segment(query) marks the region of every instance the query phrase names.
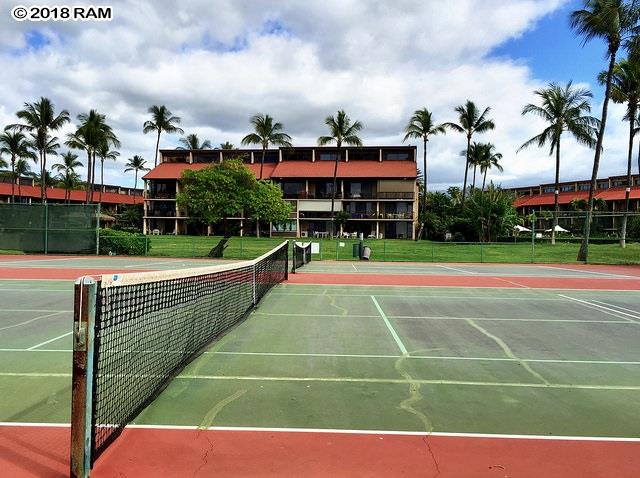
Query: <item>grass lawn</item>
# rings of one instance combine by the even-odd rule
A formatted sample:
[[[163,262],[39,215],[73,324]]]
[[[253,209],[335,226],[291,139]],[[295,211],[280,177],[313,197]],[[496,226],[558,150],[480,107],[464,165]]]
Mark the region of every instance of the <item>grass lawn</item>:
[[[560,242],[553,246],[548,243],[537,243],[533,251],[529,242],[481,244],[477,243],[443,243],[426,241],[394,240],[368,240],[363,242],[372,249],[371,260],[378,261],[464,262],[501,262],[518,263],[543,262],[574,263],[580,245]],[[174,257],[205,257],[213,246],[219,241],[220,237],[165,235],[167,236],[149,236],[151,246],[149,254],[153,256]],[[590,244],[590,263],[615,264],[640,264],[640,243],[629,243],[624,250],[616,244]],[[230,259],[249,259],[254,258],[271,249],[284,240],[280,238],[231,237],[223,257]],[[321,239],[312,241],[320,243],[320,254],[314,255],[315,260],[351,260],[353,247],[357,240],[339,240]]]

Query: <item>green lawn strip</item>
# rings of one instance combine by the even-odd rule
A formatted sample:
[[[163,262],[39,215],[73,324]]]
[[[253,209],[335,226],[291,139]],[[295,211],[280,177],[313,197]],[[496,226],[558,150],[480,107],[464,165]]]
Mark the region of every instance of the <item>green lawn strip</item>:
[[[546,242],[536,243],[534,249],[528,241],[483,244],[477,243],[445,243],[425,241],[393,240],[365,240],[364,244],[372,248],[371,261],[461,262],[552,263],[575,263],[579,244],[575,243],[559,242],[554,246]],[[205,257],[221,238],[210,236],[166,236],[149,236],[152,246],[149,255],[169,257]],[[617,244],[590,244],[590,262],[608,264],[640,264],[640,243],[630,243],[624,250]],[[225,252],[225,259],[249,259],[254,258],[271,249],[285,239],[277,238],[231,237]],[[314,260],[353,260],[353,245],[360,242],[355,240],[299,239],[303,241],[311,241],[320,243],[321,253],[313,255]]]

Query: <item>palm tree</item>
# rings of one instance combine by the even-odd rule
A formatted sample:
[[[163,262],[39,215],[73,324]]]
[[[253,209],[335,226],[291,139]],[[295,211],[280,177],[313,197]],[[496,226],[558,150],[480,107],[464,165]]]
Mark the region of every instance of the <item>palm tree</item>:
[[[446,134],[446,130],[444,126],[435,124],[432,117],[432,113],[428,111],[426,107],[421,108],[423,109],[416,110],[405,128],[405,135],[403,141],[404,142],[411,138],[422,139],[423,143],[423,185],[424,189],[423,200],[423,218],[426,213],[427,207],[427,193],[428,189],[427,172],[427,144],[430,137],[439,134]],[[424,232],[424,218],[420,229]]]
[[[146,134],[152,132],[156,132],[157,134],[154,163],[154,167],[157,166],[159,145],[160,137],[162,132],[173,134],[175,133],[184,134],[183,130],[177,126],[181,122],[181,118],[177,116],[173,116],[170,110],[169,110],[163,105],[160,106],[154,105],[148,108],[148,110],[152,117],[152,119],[145,122],[143,126],[143,133]]]
[[[3,168],[8,168],[9,165],[10,164],[5,161],[7,160],[2,159],[1,155],[0,158],[0,168],[5,169]]]
[[[458,106],[455,109],[459,116],[459,123],[448,122],[443,125],[457,132],[465,134],[467,139],[467,152],[470,152],[471,141],[474,133],[481,133],[496,128],[493,120],[486,118],[491,109],[490,107],[485,108],[482,114],[474,102],[467,100],[466,104]],[[466,191],[469,165],[469,156],[467,155],[465,170],[464,183],[462,193],[462,206],[463,208],[466,195]]]
[[[484,144],[482,143],[473,142],[470,146],[468,150],[464,150],[460,152],[460,156],[468,158],[467,163],[469,168],[473,168],[473,174],[470,191],[472,193],[475,187],[477,167],[481,164],[482,160],[483,153],[483,148]]]
[[[591,110],[589,99],[592,98],[592,93],[586,89],[573,87],[571,81],[564,86],[554,83],[550,83],[547,88],[537,90],[533,93],[540,98],[540,105],[528,104],[523,108],[522,115],[533,114],[543,119],[548,125],[542,132],[525,142],[518,150],[519,151],[534,145],[540,147],[550,144],[550,155],[555,154],[555,176],[553,225],[551,236],[551,243],[555,244],[555,229],[558,224],[559,204],[559,182],[561,137],[565,131],[570,134],[580,143],[591,147],[595,146],[594,138],[599,121],[588,114]]]
[[[29,147],[33,150],[40,152],[43,159],[46,155],[57,156],[60,145],[58,142],[58,137],[53,137],[47,134],[40,132],[33,133],[30,133]],[[44,181],[37,181],[41,188],[41,195],[44,190],[44,197],[46,202],[47,195],[46,188],[52,185],[53,181],[46,180]],[[35,173],[32,175],[36,178],[50,178],[51,176],[46,168],[44,170],[41,168],[39,173]]]
[[[21,158],[16,161],[15,165],[14,174],[17,179],[18,187],[18,197],[21,197],[21,183],[20,178],[26,176],[30,176],[32,175],[29,164],[26,160]]]
[[[343,144],[355,146],[362,146],[362,141],[358,134],[363,128],[363,124],[359,121],[352,122],[348,115],[343,110],[339,110],[335,116],[329,116],[325,118],[325,124],[328,126],[330,134],[325,136],[320,136],[317,141],[319,147],[336,142],[337,152],[335,159],[333,178],[331,206],[331,233],[333,236],[335,200],[337,187],[337,176],[338,162],[340,161],[342,154],[341,148]]]
[[[227,141],[223,142],[225,143],[221,143],[217,149],[227,150],[231,150],[236,149],[234,145],[231,143]]]
[[[68,169],[64,170],[61,170],[60,174],[56,178],[59,186],[65,189],[65,202],[68,203],[70,202],[70,192],[78,186],[80,182],[80,176],[72,169]]]
[[[624,118],[629,121],[628,155],[627,160],[627,187],[625,191],[625,200],[624,213],[621,231],[620,244],[622,248],[626,248],[626,237],[628,217],[630,189],[632,185],[632,169],[633,141],[636,129],[635,124],[637,118],[638,104],[640,97],[640,59],[635,55],[626,60],[623,60],[615,64],[612,78],[611,89],[611,100],[615,103],[627,103],[627,112]],[[605,84],[607,72],[603,71],[599,74],[598,79],[601,84]]]
[[[75,132],[67,135],[66,145],[75,149],[84,150],[87,154],[87,169],[86,202],[89,203],[92,201],[95,182],[95,168],[97,151],[105,144],[116,147],[121,145],[112,129],[106,122],[106,116],[97,112],[96,110],[90,110],[89,113],[85,113],[78,115],[79,124]]]
[[[588,261],[588,248],[594,204],[594,196],[597,189],[597,178],[606,124],[609,100],[611,95],[611,88],[616,60],[616,55],[622,44],[630,40],[629,36],[635,32],[638,16],[638,10],[634,2],[628,3],[623,0],[587,0],[583,9],[573,11],[570,18],[571,26],[578,35],[583,37],[583,45],[594,39],[603,39],[607,44],[607,54],[609,61],[605,82],[605,91],[599,128],[596,142],[589,196],[589,206],[584,227],[584,236],[578,253],[577,260],[582,261]]]
[[[101,164],[100,173],[100,181],[99,204],[101,204],[104,187],[104,160],[111,160],[116,161],[120,155],[119,151],[111,150],[108,142],[103,142],[97,150],[97,154],[100,159]]]
[[[23,133],[19,131],[11,131],[7,129],[0,135],[0,154],[6,154],[10,156],[12,182],[11,183],[11,202],[14,203],[15,199],[14,189],[17,178],[15,168],[17,159],[31,159],[37,162],[37,156],[31,151],[29,143]]]
[[[16,115],[23,123],[9,125],[8,129],[14,129],[18,131],[27,131],[37,137],[36,145],[39,156],[41,176],[45,176],[47,161],[47,149],[46,145],[50,143],[50,139],[49,132],[56,131],[65,125],[70,119],[69,114],[67,110],[63,110],[58,114],[55,113],[55,106],[49,98],[41,97],[37,102],[24,104],[24,109],[17,112]],[[41,183],[41,200],[46,203],[46,181]]]
[[[78,167],[82,167],[82,162],[78,160],[78,155],[69,151],[61,155],[62,163],[57,163],[52,166],[52,169],[64,174],[74,171]]]
[[[133,157],[128,159],[126,165],[124,172],[135,171],[135,178],[134,189],[137,189],[137,185],[138,171],[149,171],[149,168],[146,167],[146,160],[142,157],[138,155],[134,155]]]
[[[491,143],[485,143],[483,146],[483,154],[480,163],[479,162],[480,172],[483,173],[482,191],[486,190],[485,189],[487,173],[490,169],[494,168],[501,172],[504,170],[500,163],[500,161],[503,157],[501,153],[495,152],[495,146]]]
[[[250,122],[254,127],[254,132],[247,135],[242,139],[241,144],[246,145],[254,144],[261,145],[262,149],[261,164],[260,168],[259,179],[263,179],[263,170],[265,154],[270,144],[287,147],[292,147],[291,136],[283,132],[283,124],[279,122],[275,122],[271,116],[258,113],[251,118]]]
[[[176,149],[198,150],[203,149],[211,149],[213,144],[208,140],[204,140],[201,144],[197,135],[198,134],[189,134],[179,140],[182,146],[180,146]]]
[[[55,186],[55,179],[48,170],[44,170],[44,174],[34,174],[35,183],[45,188]]]

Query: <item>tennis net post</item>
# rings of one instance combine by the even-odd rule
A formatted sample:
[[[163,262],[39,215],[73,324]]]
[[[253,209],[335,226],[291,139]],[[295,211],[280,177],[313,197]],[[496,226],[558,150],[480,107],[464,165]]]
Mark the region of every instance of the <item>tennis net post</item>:
[[[71,478],[85,478],[89,476],[91,467],[92,419],[92,383],[94,344],[94,334],[97,282],[90,277],[86,276],[78,279],[75,283],[74,290],[73,354],[71,420],[70,473]]]

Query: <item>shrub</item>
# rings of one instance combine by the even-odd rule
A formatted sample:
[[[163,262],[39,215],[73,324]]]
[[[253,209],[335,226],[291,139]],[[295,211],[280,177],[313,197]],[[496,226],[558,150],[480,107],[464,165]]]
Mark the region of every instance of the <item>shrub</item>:
[[[99,253],[105,255],[113,254],[122,255],[127,255],[144,256],[151,247],[147,237],[142,234],[138,234],[112,229],[100,229]]]

